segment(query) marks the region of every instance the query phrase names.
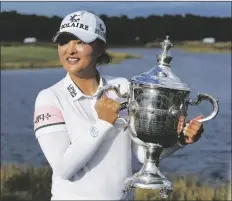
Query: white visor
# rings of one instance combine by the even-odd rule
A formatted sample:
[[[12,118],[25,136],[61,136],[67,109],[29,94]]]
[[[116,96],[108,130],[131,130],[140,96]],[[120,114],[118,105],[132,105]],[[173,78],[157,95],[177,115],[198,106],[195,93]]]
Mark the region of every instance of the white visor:
[[[56,43],[58,38],[61,34],[66,33],[70,34],[76,37],[82,41],[86,43],[90,43],[97,39],[98,38],[103,41],[106,42],[106,28],[104,22],[97,16],[92,13],[85,11],[77,11],[66,16],[61,23],[59,31],[55,34],[52,40]]]
[[[54,35],[52,39],[54,43],[56,43],[58,38],[61,34],[70,34],[76,37],[82,41],[86,43],[90,43],[97,39],[98,37],[98,35],[93,33],[80,30],[74,29],[76,28],[66,28],[68,29],[63,29],[63,30],[58,32]]]

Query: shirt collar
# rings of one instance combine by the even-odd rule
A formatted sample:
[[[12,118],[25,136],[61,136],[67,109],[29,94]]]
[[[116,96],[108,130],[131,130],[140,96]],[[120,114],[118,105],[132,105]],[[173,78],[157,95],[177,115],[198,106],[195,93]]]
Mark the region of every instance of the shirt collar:
[[[86,95],[82,93],[82,92],[76,85],[71,78],[68,72],[64,80],[64,83],[65,89],[70,97],[71,97],[72,100],[75,101],[83,97],[92,97],[96,96],[98,91],[104,86],[108,83],[107,82],[105,78],[100,75],[100,81],[97,91],[91,96]]]

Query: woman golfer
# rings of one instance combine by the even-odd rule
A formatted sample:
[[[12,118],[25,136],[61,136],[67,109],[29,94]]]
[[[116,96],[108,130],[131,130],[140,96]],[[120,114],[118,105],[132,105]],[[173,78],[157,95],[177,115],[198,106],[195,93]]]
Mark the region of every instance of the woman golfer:
[[[108,78],[98,72],[96,68],[97,64],[110,62],[110,58],[106,51],[106,28],[104,23],[98,16],[86,11],[78,11],[68,15],[64,18],[56,35],[54,36],[53,41],[58,44],[58,52],[60,61],[67,73],[65,77],[57,83],[52,86],[41,91],[38,95],[35,104],[34,125],[35,135],[42,150],[53,171],[52,179],[51,200],[119,200],[123,193],[125,179],[132,175],[131,159],[132,150],[142,163],[144,157],[143,148],[133,143],[128,134],[124,129],[125,125],[124,121],[117,120],[120,104],[116,101],[117,95],[112,91],[108,91],[104,97],[97,101],[96,96],[100,88],[108,84],[120,84],[121,93],[125,93],[128,88],[128,81],[124,78]],[[171,151],[176,150],[182,145],[189,144],[197,141],[203,131],[201,123],[194,119],[183,129],[186,135],[185,139],[178,143]],[[169,154],[170,150],[164,150],[163,157]]]

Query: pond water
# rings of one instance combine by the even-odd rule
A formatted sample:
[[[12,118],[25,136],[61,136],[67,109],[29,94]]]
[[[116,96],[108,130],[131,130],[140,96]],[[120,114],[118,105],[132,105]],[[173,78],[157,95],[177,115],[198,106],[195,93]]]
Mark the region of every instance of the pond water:
[[[220,112],[216,118],[204,124],[205,131],[203,136],[197,143],[190,145],[161,161],[160,168],[162,173],[180,173],[197,174],[200,178],[205,179],[230,180],[231,158],[231,54],[207,53],[189,53],[179,49],[173,49],[172,52],[173,59],[171,63],[173,72],[192,89],[191,95],[192,99],[196,99],[198,92],[205,92],[212,95],[219,100],[220,108]],[[42,165],[46,161],[35,138],[33,130],[33,124],[34,101],[39,91],[52,85],[57,82],[65,76],[65,70],[61,69],[12,70],[14,71],[1,71],[1,159],[2,163],[28,163],[38,165]],[[116,52],[125,52],[139,55],[143,55],[143,59],[132,59],[126,60],[118,64],[114,64],[98,67],[101,73],[113,76],[120,76],[130,78],[153,67],[156,61],[156,56],[160,50],[156,49],[132,48],[119,49],[110,49]],[[207,116],[212,110],[211,104],[203,101],[199,106],[188,108],[189,119],[202,113]],[[133,158],[134,171],[138,171],[141,165]]]

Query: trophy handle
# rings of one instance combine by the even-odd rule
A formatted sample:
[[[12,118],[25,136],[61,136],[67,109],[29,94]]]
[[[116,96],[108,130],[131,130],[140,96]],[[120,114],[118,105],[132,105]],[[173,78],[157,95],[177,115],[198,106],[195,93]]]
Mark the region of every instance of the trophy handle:
[[[191,98],[188,102],[188,104],[193,105],[191,106],[195,106],[201,103],[202,99],[203,100],[209,101],[212,104],[213,108],[213,112],[208,116],[200,120],[197,121],[202,122],[208,121],[216,117],[219,111],[219,107],[218,100],[217,100],[212,96],[205,93],[198,93],[198,96],[196,101],[192,101]]]
[[[123,98],[128,98],[128,94],[127,93],[123,94],[121,94],[120,89],[120,85],[118,84],[111,84],[107,85],[101,88],[98,93],[97,96],[97,100],[99,100],[107,91],[114,90],[118,96],[118,97]],[[122,110],[128,107],[128,101],[124,101],[126,102],[122,102],[120,105],[120,110]]]

